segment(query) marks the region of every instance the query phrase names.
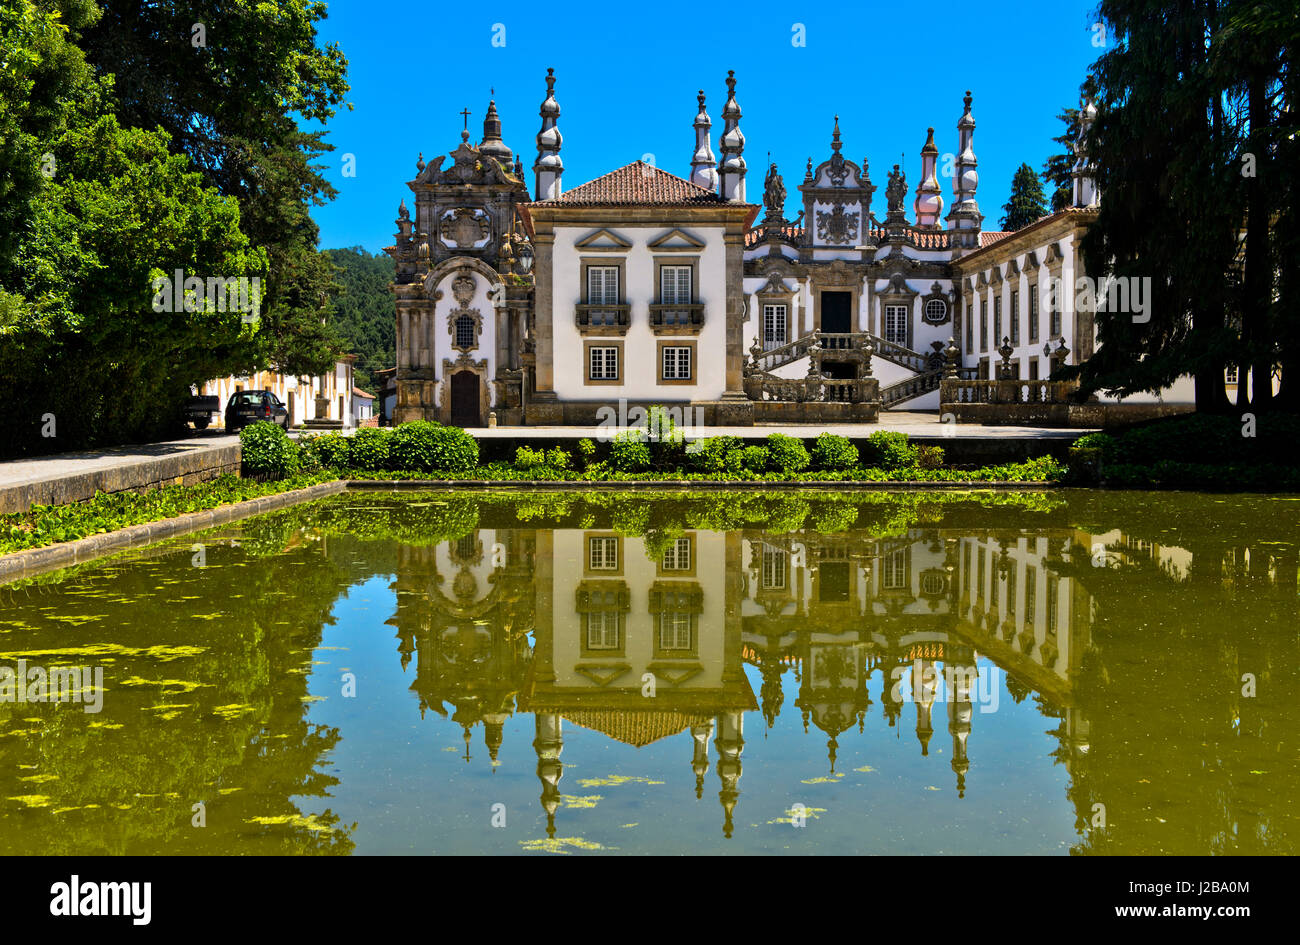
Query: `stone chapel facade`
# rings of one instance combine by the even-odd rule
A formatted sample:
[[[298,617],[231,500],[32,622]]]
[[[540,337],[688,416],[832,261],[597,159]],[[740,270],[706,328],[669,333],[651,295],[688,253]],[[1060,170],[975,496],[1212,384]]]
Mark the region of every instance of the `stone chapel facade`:
[[[1078,153],[1074,206],[1014,234],[987,231],[976,197],[978,174],[970,91],[958,120],[951,207],[945,212],[933,127],[927,131],[909,221],[907,176],[897,164],[886,174],[884,217],[878,216],[869,164],[846,158],[836,117],[827,154],[818,164],[810,157],[798,190],[802,207],[794,221],[784,216],[787,191],[776,166],[767,168],[760,204],[750,202],[735,76],[729,73],[717,158],[703,90],[698,95],[689,178],[637,161],[570,190],[563,189],[562,141],[553,70],[548,70],[530,192],[521,159],[504,143],[495,103],[490,103],[478,145],[465,132],[457,149],[426,164],[421,154],[413,181],[414,213],[400,203],[395,245],[386,249],[396,260],[397,353],[395,422],[426,418],[460,425],[593,424],[602,408],[681,406],[706,424],[873,421],[881,409],[938,409],[942,380],[1045,380],[1055,367],[1092,353],[1091,313],[1075,311],[1071,292],[1049,313],[1050,280],[1082,274],[1078,238],[1095,216],[1097,195],[1085,154]]]

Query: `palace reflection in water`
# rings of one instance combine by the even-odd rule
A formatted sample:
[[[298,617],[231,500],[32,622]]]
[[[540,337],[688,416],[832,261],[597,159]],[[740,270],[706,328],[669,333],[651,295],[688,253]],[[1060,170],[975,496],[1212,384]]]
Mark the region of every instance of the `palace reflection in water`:
[[[10,852],[197,853],[504,852],[609,848],[637,852],[850,852],[1295,853],[1300,820],[1290,801],[1300,786],[1300,648],[1297,638],[1297,503],[1283,498],[1071,492],[1044,496],[709,493],[690,495],[351,494],[300,506],[0,590],[0,664],[103,665],[104,711],[0,701],[0,819]],[[799,805],[829,818],[820,831],[789,829]],[[495,804],[510,811],[510,829],[491,829],[481,818]],[[208,827],[192,828],[193,804],[203,802]]]
[[[701,797],[711,764],[728,837],[740,794],[747,712],[759,710],[767,727],[775,725],[791,686],[804,731],[821,731],[832,773],[841,742],[871,724],[912,727],[920,755],[928,755],[936,723],[946,730],[954,788],[962,796],[971,765],[970,740],[984,714],[974,706],[971,689],[982,673],[1001,671],[1048,698],[1062,713],[1059,757],[1066,767],[1089,747],[1087,716],[1073,702],[1071,681],[1090,642],[1091,597],[1059,567],[1076,541],[1089,548],[1093,538],[1066,529],[1030,537],[1013,532],[975,536],[944,529],[912,529],[891,540],[850,533],[685,530],[665,538],[630,537],[608,529],[478,529],[457,540],[398,549],[394,625],[404,668],[413,661],[420,713],[429,707],[462,725],[467,746],[477,728],[493,762],[499,757],[506,720],[517,710],[535,715],[537,771],[550,836],[560,802],[566,721],[636,747],[677,736]],[[763,680],[757,698],[743,669],[754,666]],[[908,717],[898,689],[913,694],[914,719]]]

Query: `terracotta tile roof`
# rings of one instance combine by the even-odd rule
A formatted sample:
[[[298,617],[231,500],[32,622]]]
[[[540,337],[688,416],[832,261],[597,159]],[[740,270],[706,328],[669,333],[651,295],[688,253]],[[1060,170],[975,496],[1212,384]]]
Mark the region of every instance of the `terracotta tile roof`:
[[[980,247],[983,248],[993,244],[1012,235],[1016,231],[983,231],[979,234],[980,240]]]
[[[666,737],[680,733],[690,727],[706,723],[710,717],[703,715],[691,715],[676,711],[616,710],[566,711],[564,718],[582,727],[596,731],[618,741],[640,748]]]
[[[374,395],[360,389],[354,386],[352,391],[355,396],[367,399],[374,399]]]
[[[803,227],[789,225],[778,228],[779,235],[782,240],[796,244],[801,243],[804,231]],[[759,225],[745,234],[745,244],[747,248],[758,244],[766,239],[769,227]]]
[[[724,203],[719,194],[639,160],[562,194],[559,198],[536,202],[530,206],[692,206]]]

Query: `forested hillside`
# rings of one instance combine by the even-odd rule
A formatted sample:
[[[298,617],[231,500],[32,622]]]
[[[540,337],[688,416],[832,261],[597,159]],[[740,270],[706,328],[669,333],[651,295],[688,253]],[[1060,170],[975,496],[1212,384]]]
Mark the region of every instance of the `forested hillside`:
[[[378,393],[373,371],[395,365],[395,302],[389,286],[394,276],[394,260],[383,254],[372,255],[360,247],[325,250],[330,260],[342,270],[335,274],[335,281],[344,288],[332,301],[330,312],[330,326],[344,340],[344,350],[357,356],[355,367],[356,386],[371,393]]]

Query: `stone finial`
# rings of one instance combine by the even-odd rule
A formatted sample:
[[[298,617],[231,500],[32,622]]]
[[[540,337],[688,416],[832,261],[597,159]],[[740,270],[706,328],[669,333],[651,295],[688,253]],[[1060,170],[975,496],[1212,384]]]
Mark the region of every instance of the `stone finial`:
[[[560,154],[562,139],[557,123],[561,110],[554,96],[554,68],[547,68],[547,93],[539,112],[542,119],[542,126],[536,138],[538,156],[534,164],[536,200],[557,199],[562,193],[561,175],[564,170]]]
[[[691,182],[712,191],[716,191],[718,183],[718,173],[715,156],[711,148],[711,121],[705,109],[706,96],[703,90],[699,90],[697,95],[698,111],[694,121],[695,139],[695,147],[691,163],[692,169],[690,178]]]
[[[426,164],[423,158],[422,152],[423,151],[419,152],[416,164],[417,169],[417,173],[421,173],[425,170]]]
[[[723,109],[724,129],[721,141],[722,159],[718,167],[722,198],[728,201],[745,203],[745,176],[747,168],[743,155],[745,140],[739,126],[742,111],[735,97],[736,81],[733,70],[729,70],[727,79],[728,97]]]

